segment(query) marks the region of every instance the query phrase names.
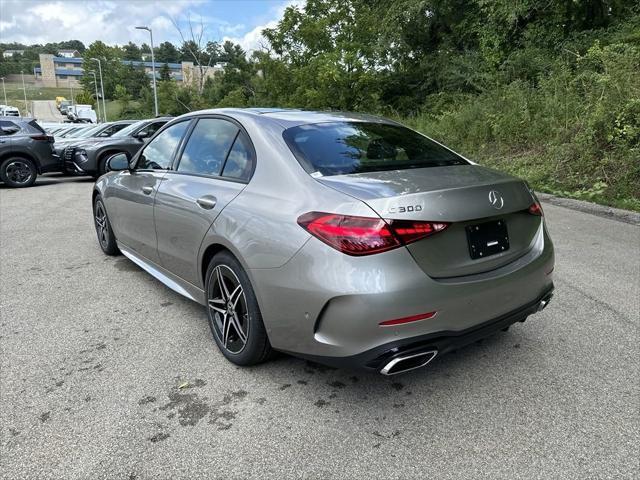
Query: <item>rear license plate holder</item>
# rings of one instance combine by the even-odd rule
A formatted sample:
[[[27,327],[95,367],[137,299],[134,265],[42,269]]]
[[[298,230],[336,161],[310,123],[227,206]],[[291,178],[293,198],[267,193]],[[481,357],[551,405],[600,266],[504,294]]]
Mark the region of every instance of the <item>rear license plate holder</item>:
[[[484,258],[504,252],[509,249],[509,239],[506,222],[502,219],[492,221],[474,225],[467,226],[466,229],[470,255],[473,260],[477,259]]]

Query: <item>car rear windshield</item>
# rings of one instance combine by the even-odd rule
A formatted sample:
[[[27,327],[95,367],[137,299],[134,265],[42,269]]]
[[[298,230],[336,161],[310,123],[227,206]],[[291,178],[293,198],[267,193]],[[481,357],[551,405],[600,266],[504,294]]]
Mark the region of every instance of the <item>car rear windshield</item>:
[[[461,157],[424,136],[408,128],[393,124],[361,122],[332,122],[318,124],[302,125],[284,130],[283,137],[304,168],[310,173],[318,172],[324,176],[391,170],[408,169],[441,166],[465,165],[469,163]]]

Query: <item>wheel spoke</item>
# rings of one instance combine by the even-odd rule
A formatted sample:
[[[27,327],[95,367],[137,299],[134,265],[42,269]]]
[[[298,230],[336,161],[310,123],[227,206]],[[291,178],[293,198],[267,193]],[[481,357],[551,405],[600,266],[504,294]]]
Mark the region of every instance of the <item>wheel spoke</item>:
[[[239,299],[240,299],[243,293],[242,287],[239,283],[238,285],[233,291],[230,295],[229,300],[232,304],[234,309],[235,309]]]
[[[216,273],[220,291],[222,298],[225,302],[229,299],[229,293],[226,285],[224,281],[224,277],[222,274],[221,268],[217,266],[216,271]]]
[[[210,308],[217,312],[221,314],[226,314],[226,309],[222,307],[216,306],[216,303],[224,305],[225,304],[224,300],[216,299],[212,300],[209,300],[209,308]]]
[[[229,316],[225,314],[223,317],[223,324],[222,328],[223,332],[223,344],[226,348],[228,343],[229,337],[230,327],[232,322],[230,321],[229,320]]]
[[[243,344],[246,343],[247,339],[246,334],[242,328],[236,313],[234,312],[232,316],[232,322],[235,330],[239,338],[242,342]]]

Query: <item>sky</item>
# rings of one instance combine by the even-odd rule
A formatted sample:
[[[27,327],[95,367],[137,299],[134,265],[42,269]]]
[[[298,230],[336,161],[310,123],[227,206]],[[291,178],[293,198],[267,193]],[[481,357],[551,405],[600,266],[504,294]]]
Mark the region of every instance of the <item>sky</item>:
[[[202,21],[205,26],[205,39],[215,41],[230,40],[241,45],[245,50],[249,51],[260,47],[262,29],[275,26],[288,5],[299,4],[303,0],[0,0],[0,43],[15,42],[26,44],[40,44],[76,39],[87,45],[98,39],[106,43],[122,45],[130,41],[138,44],[149,43],[149,33],[135,29],[136,24],[152,27],[155,46],[166,40],[180,45],[180,36],[175,26],[174,21],[186,32],[189,17],[196,26]]]

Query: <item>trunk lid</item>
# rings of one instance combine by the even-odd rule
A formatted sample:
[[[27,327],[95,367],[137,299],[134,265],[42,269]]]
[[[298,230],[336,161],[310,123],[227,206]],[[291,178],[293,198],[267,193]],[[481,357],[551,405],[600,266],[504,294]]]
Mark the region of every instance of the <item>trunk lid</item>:
[[[529,214],[527,210],[534,200],[527,186],[523,181],[500,172],[476,165],[451,166],[377,172],[323,177],[317,180],[321,183],[365,202],[383,218],[445,222],[451,223],[447,229],[432,236],[411,244],[406,247],[426,274],[435,278],[455,277],[480,273],[498,268],[522,256],[532,247],[535,236],[541,224],[541,217]],[[476,259],[471,259],[467,228],[493,221],[504,221],[508,235],[508,248],[499,253]]]

